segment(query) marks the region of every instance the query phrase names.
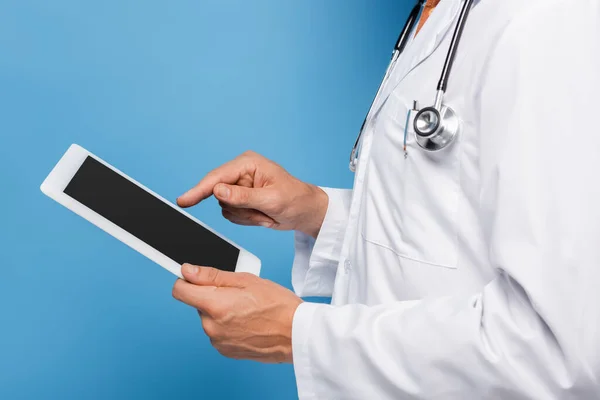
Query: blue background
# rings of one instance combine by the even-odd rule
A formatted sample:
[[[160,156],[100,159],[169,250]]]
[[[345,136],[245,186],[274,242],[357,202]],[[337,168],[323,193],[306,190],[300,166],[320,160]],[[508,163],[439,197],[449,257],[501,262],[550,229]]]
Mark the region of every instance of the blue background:
[[[0,399],[202,399],[225,398],[285,399],[297,397],[292,366],[270,365],[224,359],[213,349],[203,333],[196,312],[170,298],[174,276],[41,194],[39,184],[72,142],[81,145],[171,200],[196,183],[206,172],[249,148],[277,161],[298,177],[320,185],[350,187],[353,178],[347,167],[348,152],[386,66],[390,51],[411,5],[403,0],[194,0],[168,1],[130,0],[79,1],[73,0],[0,0]],[[215,200],[209,200],[190,212],[263,259],[262,276],[289,287],[293,234],[234,226],[222,218]]]

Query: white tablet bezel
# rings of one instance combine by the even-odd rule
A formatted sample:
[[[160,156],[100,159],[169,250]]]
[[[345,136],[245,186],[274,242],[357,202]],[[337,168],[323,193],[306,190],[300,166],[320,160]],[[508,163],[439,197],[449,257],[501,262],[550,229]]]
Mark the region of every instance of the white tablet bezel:
[[[78,145],[72,144],[41,185],[41,191],[46,195],[121,241],[182,279],[181,267],[178,263],[112,222],[63,192],[66,187],[88,156],[93,158],[122,176],[179,212],[183,214],[240,250],[236,266],[235,272],[246,272],[259,275],[261,266],[261,262],[259,258],[218,233],[175,205],[133,179],[98,157]]]

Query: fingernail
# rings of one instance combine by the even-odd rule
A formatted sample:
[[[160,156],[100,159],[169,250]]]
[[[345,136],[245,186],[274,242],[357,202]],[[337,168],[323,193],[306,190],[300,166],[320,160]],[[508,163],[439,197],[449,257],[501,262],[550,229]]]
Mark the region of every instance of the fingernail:
[[[268,228],[272,227],[272,223],[270,222],[260,222],[259,225],[263,227]]]
[[[196,266],[189,264],[184,264],[183,268],[184,267],[187,273],[192,274],[197,274],[199,270],[200,269]]]
[[[219,185],[216,190],[217,194],[217,196],[224,199],[228,198],[230,193],[230,189],[224,185]]]

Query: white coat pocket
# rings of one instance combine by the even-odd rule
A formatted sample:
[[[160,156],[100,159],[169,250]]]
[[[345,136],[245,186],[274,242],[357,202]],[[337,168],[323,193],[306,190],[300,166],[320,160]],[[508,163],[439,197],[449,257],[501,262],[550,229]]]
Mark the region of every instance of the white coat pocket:
[[[457,268],[457,213],[459,194],[459,165],[460,137],[448,148],[438,152],[429,152],[418,147],[414,135],[413,123],[414,111],[406,127],[408,109],[412,106],[393,93],[383,108],[374,132],[371,152],[366,171],[360,226],[363,239],[369,243],[386,248],[401,257],[442,267]],[[407,131],[407,154],[403,151],[405,127]]]

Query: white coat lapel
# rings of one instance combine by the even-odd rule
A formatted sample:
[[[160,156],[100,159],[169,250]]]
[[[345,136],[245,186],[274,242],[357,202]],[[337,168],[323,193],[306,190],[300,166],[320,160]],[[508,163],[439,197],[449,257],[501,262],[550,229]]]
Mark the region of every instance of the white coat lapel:
[[[419,64],[430,56],[439,46],[447,34],[452,34],[460,8],[462,1],[458,0],[442,0],[433,12],[419,33],[407,47],[390,73],[390,77],[375,103],[371,114],[375,116],[392,92],[412,70],[416,68]],[[431,86],[433,94],[438,77],[432,77],[432,81],[423,83]]]

